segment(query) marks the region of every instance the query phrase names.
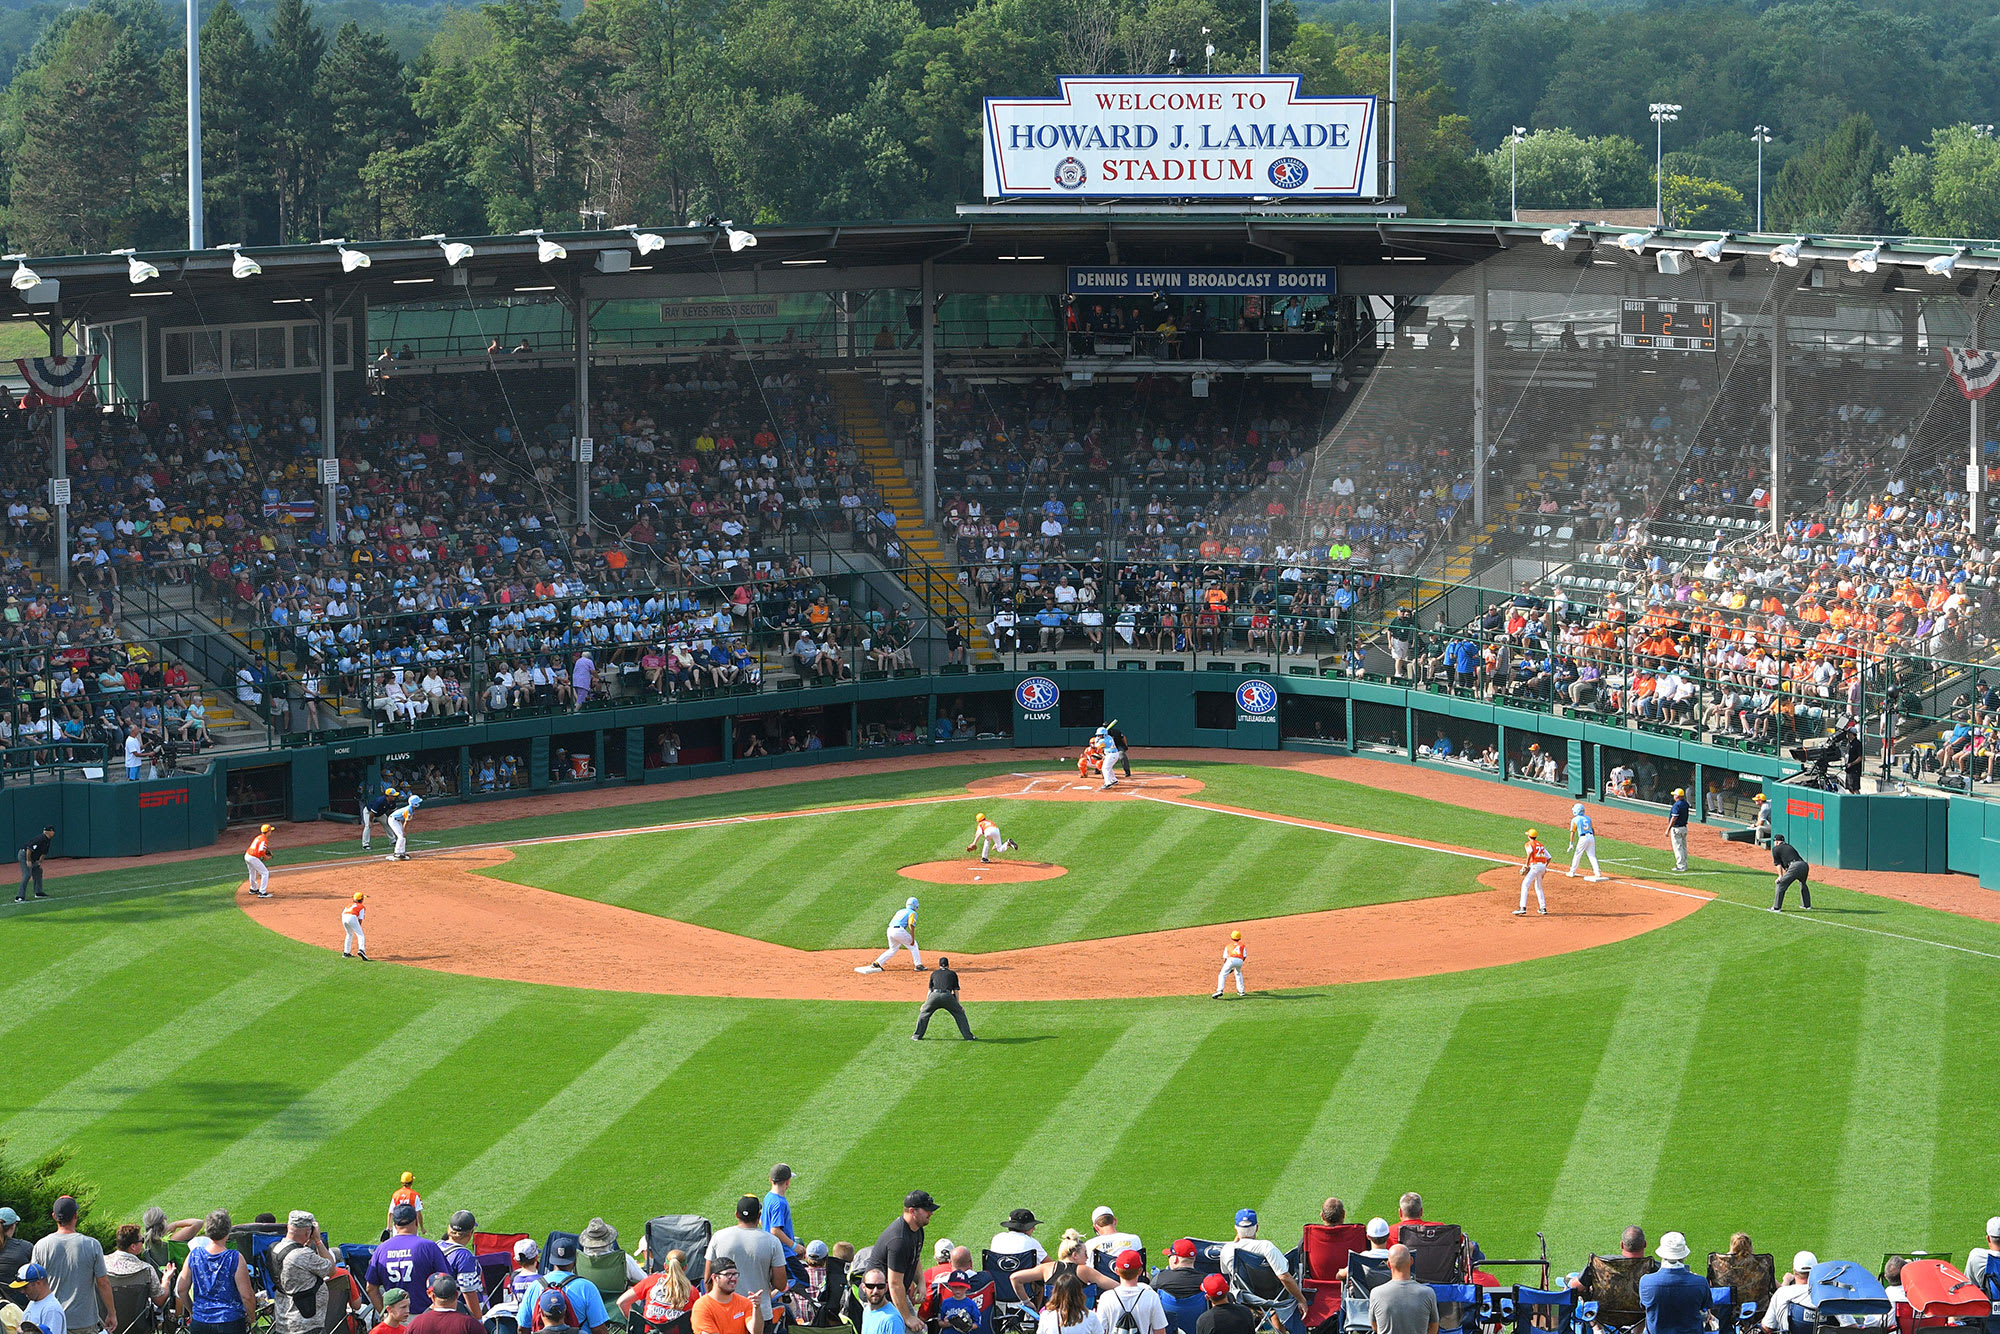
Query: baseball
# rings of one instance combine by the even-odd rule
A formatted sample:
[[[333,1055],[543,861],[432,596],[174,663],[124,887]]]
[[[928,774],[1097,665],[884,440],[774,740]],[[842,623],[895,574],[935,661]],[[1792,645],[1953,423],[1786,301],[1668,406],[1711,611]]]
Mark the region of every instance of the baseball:
[[[979,882],[984,878],[976,873],[974,879],[975,882]]]

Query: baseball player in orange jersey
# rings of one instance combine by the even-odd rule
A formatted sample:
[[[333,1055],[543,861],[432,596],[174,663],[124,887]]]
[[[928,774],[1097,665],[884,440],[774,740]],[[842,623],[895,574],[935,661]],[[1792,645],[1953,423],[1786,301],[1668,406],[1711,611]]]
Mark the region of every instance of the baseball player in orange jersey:
[[[1520,905],[1512,915],[1526,915],[1528,895],[1532,887],[1541,915],[1547,915],[1546,902],[1542,887],[1542,881],[1551,861],[1551,854],[1541,842],[1535,829],[1528,829],[1526,833],[1525,860],[1521,868],[1521,886]]]
[[[964,848],[968,853],[978,849],[980,862],[985,863],[990,861],[990,853],[1016,850],[1017,845],[1013,841],[1005,839],[995,823],[989,820],[984,812],[976,814],[975,839]]]
[[[364,928],[365,914],[365,894],[358,892],[353,895],[351,903],[344,908],[341,917],[344,936],[343,957],[354,957],[354,952],[358,950],[359,959],[368,962]]]
[[[1245,995],[1244,967],[1247,957],[1247,951],[1240,931],[1231,931],[1229,943],[1225,947],[1223,964],[1218,976],[1213,998],[1223,998],[1225,981],[1233,974],[1238,996]]]
[[[1103,749],[1101,741],[1094,736],[1078,759],[1078,774],[1080,778],[1087,779],[1100,775],[1102,766]]]
[[[417,1214],[417,1224],[420,1235],[422,1231],[424,1206],[421,1197],[415,1188],[413,1173],[406,1171],[401,1174],[399,1187],[392,1195],[388,1210],[391,1219],[397,1206],[404,1204],[412,1205]]]
[[[271,897],[268,889],[269,869],[267,863],[270,852],[268,835],[275,830],[271,824],[264,824],[246,851],[245,856],[250,892],[259,897]]]

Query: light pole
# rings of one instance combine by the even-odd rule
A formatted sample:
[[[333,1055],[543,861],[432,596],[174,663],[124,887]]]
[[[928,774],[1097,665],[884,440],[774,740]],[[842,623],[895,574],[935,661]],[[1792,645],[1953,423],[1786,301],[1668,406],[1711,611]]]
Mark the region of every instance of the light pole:
[[[1526,132],[1526,127],[1513,126],[1510,138],[1510,220],[1518,222],[1517,150]]]
[[[1388,136],[1387,175],[1387,196],[1394,197],[1396,193],[1397,161],[1397,140],[1396,136],[1398,101],[1397,0],[1389,0],[1388,53],[1388,112],[1386,126]]]
[[[1682,108],[1680,104],[1657,102],[1649,104],[1649,115],[1656,127],[1656,226],[1664,227],[1663,196],[1663,129],[1665,123],[1676,121]]]
[[[187,119],[188,221],[189,250],[205,249],[202,179],[198,0],[185,0]]]
[[[1753,127],[1753,141],[1757,146],[1756,228],[1761,233],[1764,228],[1763,195],[1763,158],[1764,146],[1772,141],[1768,125],[1759,124]]]
[[[1213,42],[1208,40],[1212,30],[1205,26],[1201,29],[1201,34],[1204,40],[1206,61],[1204,73],[1212,75],[1213,56],[1215,51],[1215,46]]]

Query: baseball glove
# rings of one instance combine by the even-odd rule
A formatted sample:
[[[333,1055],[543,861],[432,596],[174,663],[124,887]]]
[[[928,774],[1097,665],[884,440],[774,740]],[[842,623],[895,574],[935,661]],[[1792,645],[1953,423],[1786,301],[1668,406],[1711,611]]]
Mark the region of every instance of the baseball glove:
[[[964,851],[968,852],[972,852],[974,849],[974,844],[969,844],[965,846]]]

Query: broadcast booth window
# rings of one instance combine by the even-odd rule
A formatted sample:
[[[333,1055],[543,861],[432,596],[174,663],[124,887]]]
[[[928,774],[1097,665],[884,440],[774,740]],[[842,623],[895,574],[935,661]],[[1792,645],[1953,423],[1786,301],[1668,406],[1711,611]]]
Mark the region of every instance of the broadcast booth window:
[[[1059,725],[1064,728],[1096,728],[1104,723],[1104,698],[1102,690],[1064,690],[1058,703]]]

